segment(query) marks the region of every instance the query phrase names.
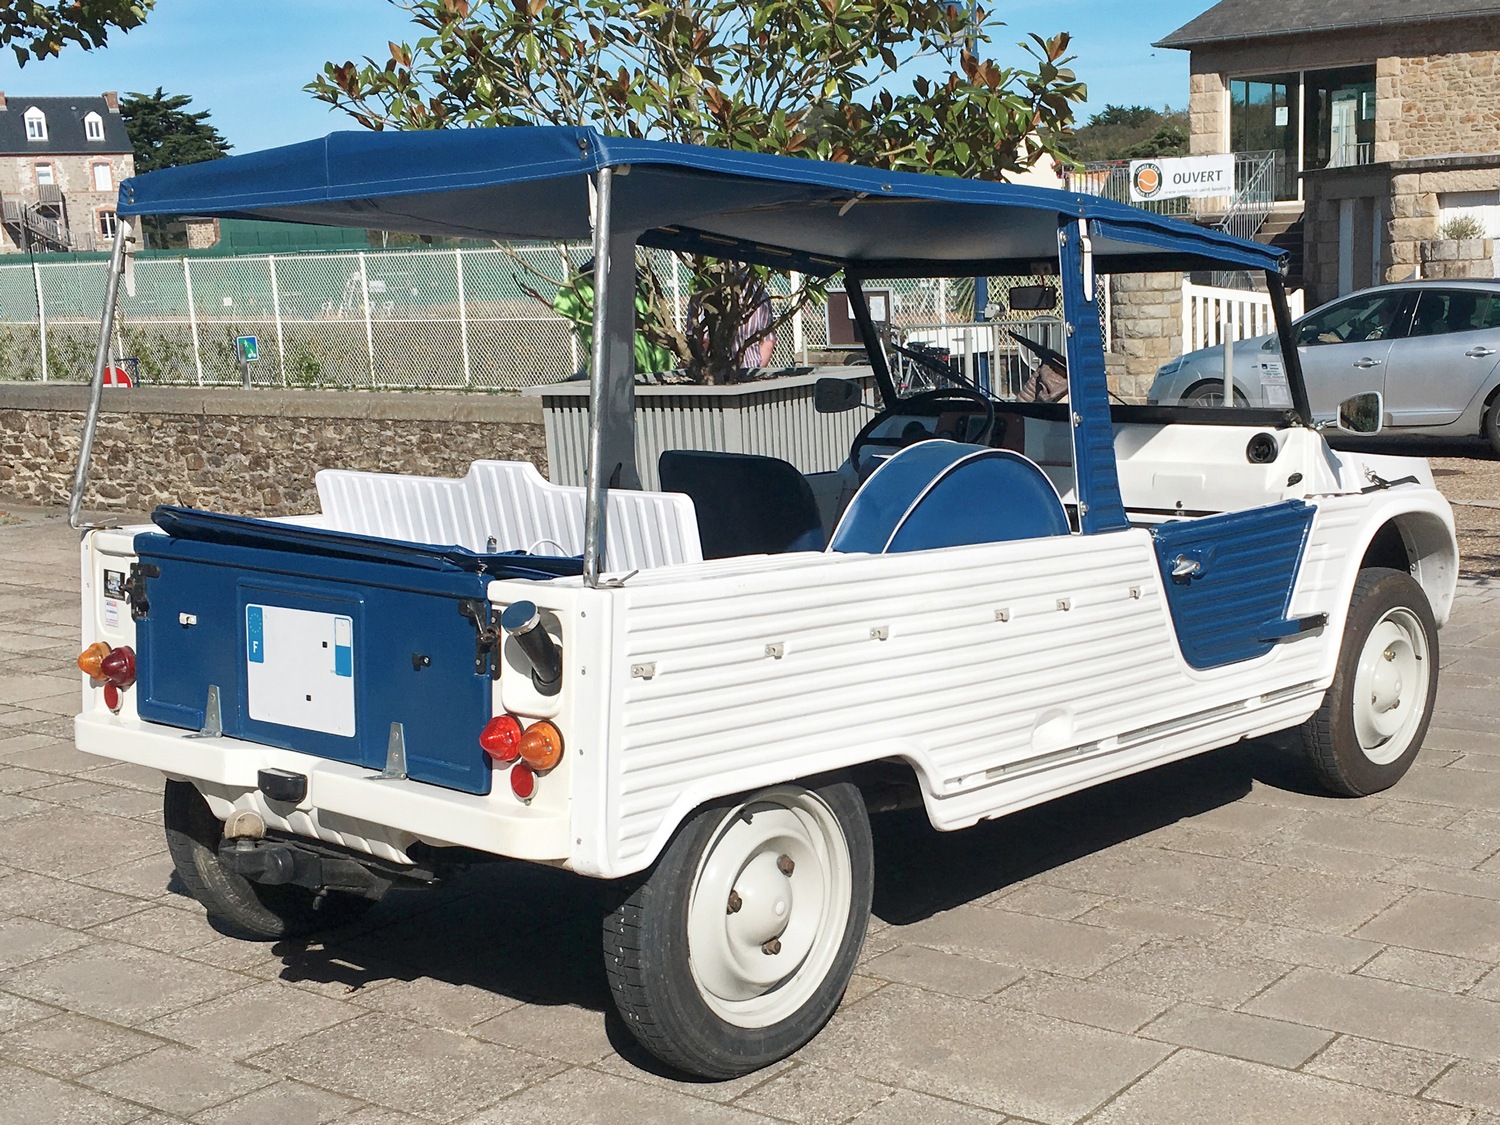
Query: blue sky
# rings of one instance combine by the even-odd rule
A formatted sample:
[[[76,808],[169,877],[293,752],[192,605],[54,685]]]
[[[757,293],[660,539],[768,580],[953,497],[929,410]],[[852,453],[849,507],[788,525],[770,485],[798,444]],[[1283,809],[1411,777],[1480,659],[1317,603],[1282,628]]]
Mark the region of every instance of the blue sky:
[[[345,116],[328,110],[300,89],[329,61],[387,56],[386,41],[414,37],[404,13],[386,0],[160,0],[145,26],[127,35],[116,35],[106,50],[88,53],[68,49],[60,58],[18,66],[8,50],[0,58],[0,87],[9,97],[93,94],[106,90],[183,92],[193,97],[192,109],[210,111],[211,119],[239,153],[301,140],[355,125]],[[1154,50],[1150,45],[1212,5],[1213,0],[1159,0],[1148,7],[1118,0],[991,0],[1006,25],[996,37],[995,54],[1002,63],[1020,64],[1025,56],[1008,45],[1032,31],[1045,36],[1063,30],[1072,32],[1077,72],[1090,88],[1089,104],[1079,118],[1108,104],[1186,105],[1188,73],[1186,52]]]

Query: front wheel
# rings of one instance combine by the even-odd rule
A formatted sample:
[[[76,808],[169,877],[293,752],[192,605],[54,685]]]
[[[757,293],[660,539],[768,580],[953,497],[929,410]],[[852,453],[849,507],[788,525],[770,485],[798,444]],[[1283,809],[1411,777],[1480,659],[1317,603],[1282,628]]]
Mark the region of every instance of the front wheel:
[[[1481,428],[1481,432],[1495,456],[1500,457],[1500,395],[1485,410]]]
[[[710,805],[685,823],[650,873],[603,922],[606,973],[621,1017],[636,1039],[657,1058],[689,1074],[718,1080],[748,1073],[785,1057],[807,1043],[832,1016],[851,978],[866,929],[873,889],[873,851],[868,817],[860,791],[849,782],[830,782],[814,788],[787,785]]]
[[[1431,717],[1437,689],[1438,644],[1436,625],[1423,589],[1409,575],[1395,570],[1371,568],[1360,572],[1351,603],[1335,676],[1318,712],[1302,726],[1303,743],[1318,777],[1330,789],[1346,796],[1362,796],[1389,788],[1405,774],[1416,757]]]
[[[1182,399],[1182,405],[1194,407],[1224,407],[1224,387],[1222,382],[1206,382],[1193,387]],[[1248,399],[1237,386],[1233,393],[1233,406],[1237,408],[1249,407]]]

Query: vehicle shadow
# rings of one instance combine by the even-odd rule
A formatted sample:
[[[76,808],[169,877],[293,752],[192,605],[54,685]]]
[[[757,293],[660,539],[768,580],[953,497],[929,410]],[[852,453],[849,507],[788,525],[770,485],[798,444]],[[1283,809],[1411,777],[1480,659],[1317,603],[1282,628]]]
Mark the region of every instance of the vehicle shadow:
[[[610,1039],[635,1065],[652,1066],[630,1046],[628,1032],[615,1025],[600,953],[600,919],[623,886],[577,877],[562,871],[514,861],[475,866],[437,890],[395,890],[358,926],[311,941],[283,941],[274,945],[282,980],[342,985],[351,994],[380,981],[428,979],[475,988],[537,1005],[571,1005],[611,1013]],[[878,815],[873,822],[876,855],[874,916],[893,925],[906,925],[986,896],[1029,877],[1245,797],[1255,785],[1299,793],[1319,792],[1290,737],[1283,733],[1160,767],[955,833],[934,832],[921,809]]]

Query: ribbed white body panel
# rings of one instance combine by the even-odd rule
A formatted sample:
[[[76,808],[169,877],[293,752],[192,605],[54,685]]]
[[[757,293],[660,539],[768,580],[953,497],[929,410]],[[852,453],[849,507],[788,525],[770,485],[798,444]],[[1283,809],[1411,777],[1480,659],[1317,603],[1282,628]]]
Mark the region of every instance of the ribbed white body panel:
[[[579,555],[583,549],[585,504],[584,488],[550,484],[527,462],[475,461],[463,479],[334,470],[320,470],[315,479],[328,529],[423,543],[462,546],[475,551],[526,551],[546,555]],[[615,490],[608,497],[605,568],[622,572],[702,560],[693,501],[680,494]]]
[[[710,797],[871,759],[898,755],[917,766],[934,824],[948,829],[1152,761],[1227,743],[1268,724],[1289,725],[1311,714],[1332,675],[1338,632],[1310,633],[1256,660],[1208,671],[1192,670],[1178,652],[1148,531],[1109,533],[887,556],[798,556],[717,564],[639,577],[628,585],[617,606],[609,810],[614,862],[628,870],[655,855],[683,813]],[[650,678],[630,671],[650,665]],[[1272,715],[1263,696],[1277,697]]]

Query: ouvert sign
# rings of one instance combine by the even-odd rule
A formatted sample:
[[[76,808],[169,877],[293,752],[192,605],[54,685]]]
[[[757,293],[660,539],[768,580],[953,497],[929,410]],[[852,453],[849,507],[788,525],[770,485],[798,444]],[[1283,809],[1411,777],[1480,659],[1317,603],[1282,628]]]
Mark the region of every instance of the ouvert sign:
[[[1173,158],[1158,158],[1132,161],[1130,165],[1130,198],[1133,203],[1172,198],[1231,195],[1234,190],[1234,154]]]

